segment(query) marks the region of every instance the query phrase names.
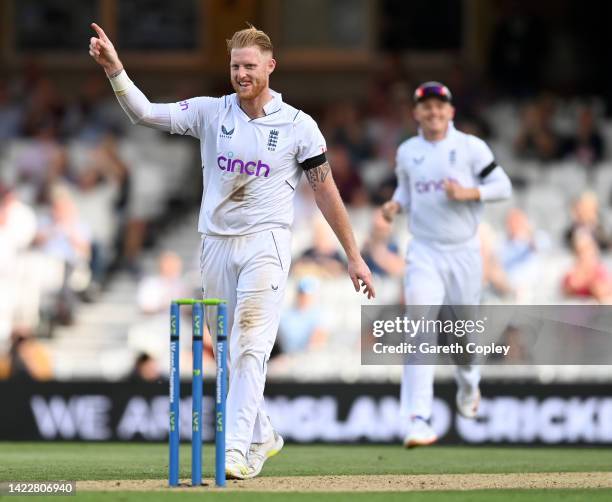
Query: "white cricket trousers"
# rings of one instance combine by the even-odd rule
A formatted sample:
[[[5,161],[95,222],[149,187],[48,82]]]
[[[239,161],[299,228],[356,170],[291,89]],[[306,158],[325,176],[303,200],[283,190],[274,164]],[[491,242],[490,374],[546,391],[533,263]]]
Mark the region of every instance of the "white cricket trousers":
[[[463,245],[451,246],[443,250],[426,242],[414,240],[410,244],[407,256],[407,264],[405,276],[405,305],[427,305],[431,306],[450,305],[479,305],[481,296],[482,284],[482,262],[479,243],[477,238]],[[401,417],[407,419],[417,415],[427,420],[431,417],[433,402],[433,389],[435,365],[414,365],[406,364],[403,369],[400,396]],[[478,386],[480,378],[479,368],[475,365],[457,366],[455,375],[458,385],[464,388]],[[439,309],[433,308],[428,311],[428,318],[437,318]]]
[[[226,299],[227,303],[227,315],[229,384],[226,413],[226,450],[237,449],[246,455],[252,442],[260,443],[268,440],[272,433],[272,426],[264,410],[264,391],[267,363],[276,338],[282,308],[284,292],[291,260],[290,245],[291,234],[289,230],[281,228],[243,236],[227,237],[203,235],[201,263],[203,297]],[[216,312],[209,310],[207,316],[208,329],[216,336],[214,328]]]

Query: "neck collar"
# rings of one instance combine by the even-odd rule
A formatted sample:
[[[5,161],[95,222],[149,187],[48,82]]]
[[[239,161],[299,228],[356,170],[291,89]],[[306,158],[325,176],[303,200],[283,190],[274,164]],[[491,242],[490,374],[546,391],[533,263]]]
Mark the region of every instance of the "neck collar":
[[[282,94],[275,91],[269,88],[269,92],[272,98],[262,107],[266,116],[279,111],[281,107],[283,102],[282,98]],[[237,94],[234,94],[234,100],[237,106],[240,107],[240,102]]]
[[[424,136],[423,131],[421,127],[418,128],[418,133],[421,138],[428,142],[432,143],[436,143],[442,141],[449,138],[455,134],[456,133],[456,129],[453,121],[449,121],[448,127],[445,136],[438,140],[433,141],[429,140]]]

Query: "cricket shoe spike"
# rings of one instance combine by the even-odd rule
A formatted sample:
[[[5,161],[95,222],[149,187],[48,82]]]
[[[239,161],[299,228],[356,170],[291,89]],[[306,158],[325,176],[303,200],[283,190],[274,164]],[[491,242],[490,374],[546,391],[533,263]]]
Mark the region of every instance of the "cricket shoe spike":
[[[226,451],[226,459],[225,470],[227,479],[248,479],[249,468],[245,457],[240,450],[232,449]]]
[[[459,388],[456,395],[456,400],[457,410],[460,415],[466,418],[471,419],[476,418],[480,402],[481,396],[479,388],[477,387],[474,389],[465,389]]]
[[[411,448],[419,446],[427,446],[436,442],[438,438],[436,433],[425,419],[419,416],[411,417],[410,423],[410,427],[403,444],[407,448]]]
[[[247,457],[249,470],[248,479],[257,476],[261,471],[266,460],[279,453],[284,444],[283,438],[274,430],[272,435],[268,441],[261,443],[251,443]]]

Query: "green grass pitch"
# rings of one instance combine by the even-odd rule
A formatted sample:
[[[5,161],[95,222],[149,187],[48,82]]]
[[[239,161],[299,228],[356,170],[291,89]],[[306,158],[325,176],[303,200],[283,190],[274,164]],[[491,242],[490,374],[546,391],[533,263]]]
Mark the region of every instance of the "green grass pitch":
[[[281,476],[435,474],[550,472],[612,472],[612,448],[549,448],[433,447],[407,451],[398,446],[348,446],[326,445],[316,446],[287,445],[280,454],[266,464],[262,476]],[[0,443],[0,482],[10,481],[148,479],[167,479],[167,462],[168,452],[166,444],[114,443],[59,443]],[[169,489],[163,492],[78,492],[77,497],[81,500],[93,500],[151,501],[180,496],[182,500],[210,499],[232,501],[286,500],[290,501],[313,500],[389,501],[396,500],[435,501],[452,499],[456,501],[471,500],[503,501],[524,500],[564,501],[577,500],[612,500],[612,490],[493,490],[423,492],[296,493],[251,492],[203,493],[174,493]],[[181,478],[190,478],[190,444],[186,443],[181,446]],[[214,450],[210,445],[204,448],[205,477],[212,477]]]

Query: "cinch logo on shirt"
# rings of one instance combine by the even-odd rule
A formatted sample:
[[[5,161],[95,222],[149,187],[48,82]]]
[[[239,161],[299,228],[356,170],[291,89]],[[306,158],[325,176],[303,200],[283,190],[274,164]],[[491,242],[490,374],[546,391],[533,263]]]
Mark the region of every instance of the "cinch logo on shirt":
[[[218,166],[221,170],[229,172],[235,172],[238,167],[240,174],[245,174],[260,177],[265,171],[264,177],[269,177],[270,167],[259,159],[257,162],[253,161],[248,161],[246,162],[240,159],[222,156],[218,156],[217,161]]]
[[[440,180],[435,180],[417,181],[415,184],[415,188],[416,192],[420,194],[439,191],[444,191],[444,178]],[[458,182],[455,178],[446,178],[450,181]]]

